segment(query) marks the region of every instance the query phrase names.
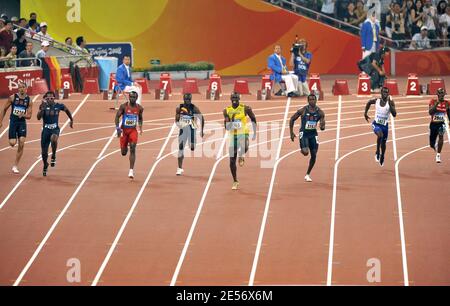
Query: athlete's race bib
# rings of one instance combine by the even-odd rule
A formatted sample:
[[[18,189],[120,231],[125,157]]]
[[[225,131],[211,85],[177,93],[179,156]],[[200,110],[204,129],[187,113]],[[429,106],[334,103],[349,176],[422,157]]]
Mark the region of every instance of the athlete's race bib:
[[[375,120],[376,123],[382,125],[386,125],[387,123],[387,118],[385,118],[377,117]]]
[[[232,122],[231,123],[231,128],[234,130],[238,130],[242,128],[242,122],[240,120],[236,120]]]
[[[124,121],[124,126],[127,127],[136,127],[137,123],[137,116],[135,115],[126,115]]]
[[[192,117],[187,115],[182,115],[180,119],[182,125],[184,126],[191,125],[192,123]]]
[[[18,106],[14,106],[13,113],[13,115],[17,116],[21,116],[25,115],[26,111],[26,108],[24,107]]]
[[[435,113],[433,117],[433,121],[436,122],[443,122],[445,121],[445,117],[444,113],[440,112],[441,113]]]
[[[305,125],[305,129],[308,130],[312,130],[316,129],[317,125],[317,121],[307,121]]]
[[[44,127],[48,129],[54,129],[58,127],[58,124],[56,123],[52,123],[54,124],[45,124]]]

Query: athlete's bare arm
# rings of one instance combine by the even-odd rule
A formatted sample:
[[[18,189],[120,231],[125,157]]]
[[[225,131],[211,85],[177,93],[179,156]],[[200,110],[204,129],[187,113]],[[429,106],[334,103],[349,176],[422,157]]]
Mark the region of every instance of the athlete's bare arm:
[[[144,108],[140,105],[138,105],[139,111],[138,119],[139,131],[142,136],[143,130],[143,114]]]
[[[319,107],[319,111],[318,111],[320,115],[320,130],[323,130],[321,131],[325,130],[325,114]]]
[[[396,117],[397,114],[396,109],[395,103],[393,99],[390,97],[389,96],[388,101],[390,107],[390,111],[393,117]]]
[[[371,118],[368,116],[368,112],[372,104],[373,106],[376,102],[376,99],[372,99],[368,101],[365,108],[364,117],[368,123]]]
[[[196,105],[194,108],[194,114],[200,119],[201,123],[201,128],[200,135],[203,139],[204,135],[204,127],[205,121],[203,116],[200,110]]]
[[[252,108],[249,106],[245,106],[245,110],[246,114],[251,120],[252,121],[253,135],[252,139],[254,140],[256,139],[257,127],[257,123],[255,114],[253,112]]]
[[[294,132],[294,127],[295,121],[303,115],[305,110],[305,107],[304,107],[300,109],[290,118],[289,126],[290,130],[290,137],[293,142],[296,136]]]
[[[120,119],[120,117],[124,114],[124,110],[125,108],[123,103],[122,105],[120,105],[119,109],[116,114],[115,119],[115,124],[117,132],[117,136],[120,137],[122,132],[119,125]]]
[[[64,107],[64,111],[70,120],[69,126],[71,127],[69,128],[73,128],[73,118],[71,113],[69,109],[65,106]]]
[[[26,120],[30,120],[32,116],[32,113],[33,103],[31,100],[30,102],[26,112],[25,117]]]
[[[230,124],[234,119],[234,114],[232,118],[229,117],[227,113],[226,109],[223,110],[224,120],[224,126],[227,131],[231,130],[232,125]]]
[[[5,103],[1,112],[0,113],[0,128],[2,127],[2,123],[7,111],[11,105],[13,100],[13,95],[12,97],[11,95]]]

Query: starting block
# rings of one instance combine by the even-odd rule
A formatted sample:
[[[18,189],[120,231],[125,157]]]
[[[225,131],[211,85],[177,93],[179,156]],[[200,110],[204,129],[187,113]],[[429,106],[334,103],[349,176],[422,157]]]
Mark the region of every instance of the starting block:
[[[208,88],[206,94],[206,99],[210,99],[211,101],[218,100],[219,100],[221,95],[222,95],[221,84],[221,79],[220,75],[216,74],[212,74],[210,77],[210,80]]]
[[[33,84],[31,88],[31,95],[35,95],[44,94],[47,92],[48,92],[48,87],[47,83],[45,79],[36,79]]]
[[[242,79],[240,80],[235,80],[234,87],[234,92],[241,94],[241,95],[246,94],[250,95],[252,93],[250,93],[248,84],[247,80],[242,80]]]
[[[271,95],[273,83],[271,79],[270,80],[270,75],[266,75],[262,77],[261,88],[257,93],[257,100],[269,100],[271,99]]]
[[[348,95],[350,94],[347,80],[341,80],[337,79],[339,80],[335,80],[335,84],[333,85],[332,90],[333,95],[337,96],[338,95]]]
[[[70,74],[63,74],[61,78],[60,88],[63,89],[68,89],[68,93],[73,93],[74,91],[74,89],[72,79]]]
[[[435,95],[437,91],[439,88],[443,88],[445,91],[445,83],[443,79],[439,78],[433,78],[432,80],[431,78],[429,85],[428,83],[428,87],[427,94],[431,95]]]
[[[311,73],[309,79],[309,88],[310,92],[314,92],[319,93],[318,98],[318,100],[323,100],[324,98],[323,92],[321,88],[320,77],[320,75],[319,74]]]
[[[85,78],[83,85],[83,89],[82,93],[85,94],[97,94],[101,91],[99,89],[99,84],[97,78]]]
[[[421,94],[420,83],[419,85],[419,80],[416,74],[410,73],[409,75],[408,73],[407,86],[406,94],[407,96],[414,95],[419,95]]]
[[[134,82],[140,85],[142,89],[142,94],[148,94],[149,92],[149,90],[146,79],[142,78],[138,78],[134,80]]]
[[[172,86],[170,73],[161,73],[160,78],[159,86],[160,87],[155,90],[155,99],[158,100],[168,100],[172,92]]]
[[[397,81],[394,79],[386,79],[384,84],[384,88],[385,87],[389,89],[389,94],[392,96],[400,95],[399,92]]]
[[[64,88],[60,88],[60,90],[55,90],[55,95],[56,99],[68,99],[69,95],[69,89]]]
[[[358,96],[370,96],[371,94],[371,90],[370,77],[365,73],[363,72],[359,74],[358,82],[357,95]]]
[[[116,87],[115,73],[110,73],[109,81],[108,90],[103,92],[103,100],[112,100],[116,98],[115,85]]]
[[[189,79],[186,79],[183,85],[183,87],[182,94],[184,95],[185,93],[198,94],[200,93],[198,87],[197,79],[191,78],[187,78]]]

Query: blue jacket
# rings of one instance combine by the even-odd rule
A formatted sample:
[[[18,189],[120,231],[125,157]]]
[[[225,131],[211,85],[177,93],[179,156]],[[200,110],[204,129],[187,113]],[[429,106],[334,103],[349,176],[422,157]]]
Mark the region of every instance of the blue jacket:
[[[117,68],[116,75],[116,81],[121,90],[124,90],[126,86],[132,86],[133,82],[131,76],[132,70],[130,66],[129,68],[130,72],[130,76],[128,76],[127,71],[127,70],[124,64],[122,64]]]
[[[373,36],[372,23],[368,20],[366,20],[363,24],[361,28],[361,45],[364,50],[371,50],[373,45]],[[377,41],[376,50],[380,49],[379,48],[380,43],[379,34],[380,28],[378,23],[375,24]]]
[[[283,80],[282,79],[282,67],[278,58],[275,54],[272,54],[272,55],[268,57],[268,68],[272,70],[272,73],[270,77],[271,80],[276,80],[274,81],[278,83]],[[283,66],[286,66],[286,60],[285,58],[281,56]]]

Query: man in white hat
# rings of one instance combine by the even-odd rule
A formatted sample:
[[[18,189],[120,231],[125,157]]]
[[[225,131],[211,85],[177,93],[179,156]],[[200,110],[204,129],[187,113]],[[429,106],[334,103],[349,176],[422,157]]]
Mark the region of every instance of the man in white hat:
[[[410,49],[426,49],[431,48],[430,41],[428,37],[428,29],[426,26],[422,26],[421,29],[420,33],[416,33],[413,37],[411,42]]]
[[[43,41],[41,44],[41,50],[39,50],[36,54],[36,58],[40,59],[43,58],[47,57],[47,53],[49,49],[49,45],[50,45],[48,41]]]
[[[46,22],[41,22],[40,25],[40,32],[34,37],[37,39],[41,41],[46,41],[48,42],[53,40],[51,36],[48,34],[47,29],[48,27]]]

